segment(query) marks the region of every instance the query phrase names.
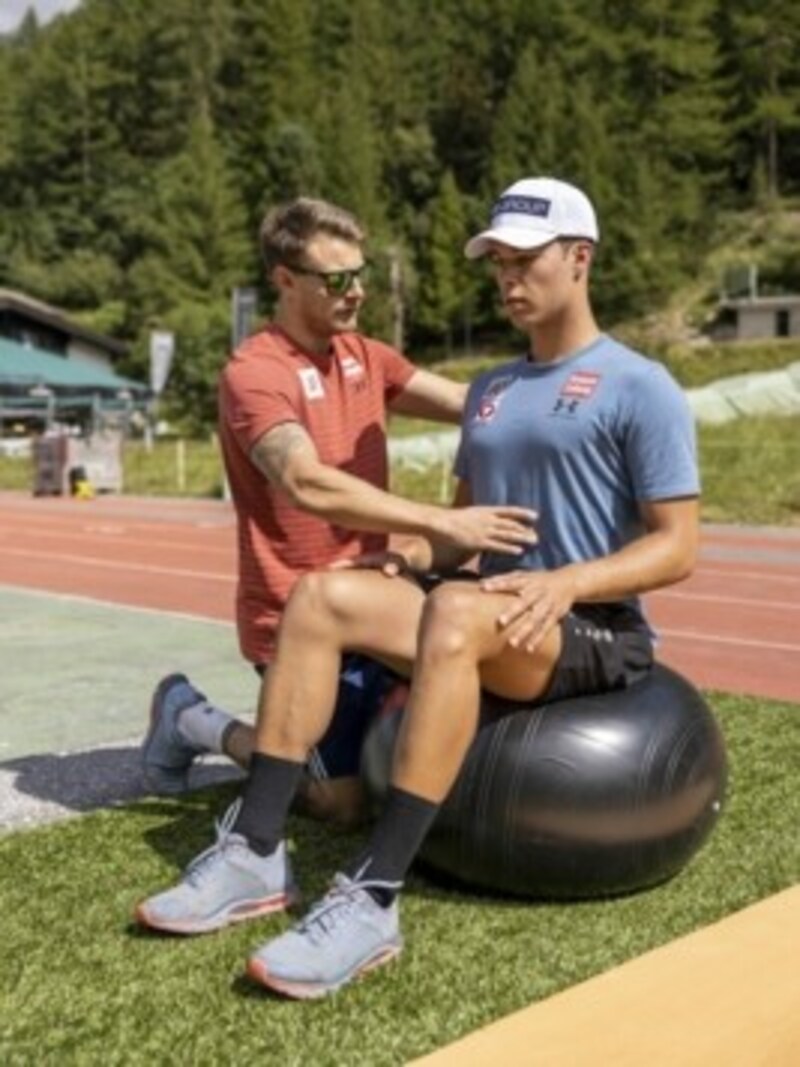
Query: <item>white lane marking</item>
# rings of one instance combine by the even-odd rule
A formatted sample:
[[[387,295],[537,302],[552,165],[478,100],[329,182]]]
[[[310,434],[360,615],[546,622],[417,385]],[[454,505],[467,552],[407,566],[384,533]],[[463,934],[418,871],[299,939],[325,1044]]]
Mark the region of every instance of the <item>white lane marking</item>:
[[[199,542],[172,541],[147,538],[130,537],[129,528],[118,528],[85,526],[79,529],[67,531],[41,528],[37,529],[30,528],[20,531],[0,528],[0,538],[6,537],[10,540],[15,540],[20,536],[31,536],[54,539],[60,543],[75,541],[85,545],[88,536],[103,544],[123,544],[127,546],[178,550],[205,554],[228,555],[231,548],[219,544]]]
[[[675,592],[667,590],[660,590],[644,595],[648,597],[699,601],[724,604],[734,604],[769,609],[774,609],[794,611],[800,611],[800,603],[794,602],[763,600],[755,598],[724,596],[726,595],[703,594],[691,592]]]
[[[133,605],[125,602],[100,599],[83,595],[54,592],[27,587],[22,587],[0,583],[0,596],[4,593],[27,595],[49,600],[54,599],[121,611],[147,615],[166,616],[183,621],[200,622],[229,629],[235,628],[232,621],[221,620],[208,615],[196,614],[169,609],[153,608],[140,605]]]
[[[719,575],[731,580],[736,580],[740,578],[751,579],[759,581],[774,581],[782,583],[800,583],[800,576],[781,573],[772,573],[767,570],[759,571],[746,571],[735,568],[735,564],[729,569],[710,567],[699,564],[694,571],[695,576],[708,575]]]
[[[174,577],[184,577],[232,583],[236,580],[233,573],[217,573],[206,571],[197,571],[133,563],[125,561],[111,561],[89,556],[38,552],[4,548],[3,557],[14,556],[28,559],[63,562],[108,569],[132,572],[133,571],[151,574],[159,574]]]
[[[715,635],[686,630],[675,630],[656,627],[658,636],[674,638],[684,640],[691,640],[701,644],[704,642],[779,651],[795,652],[800,653],[800,645],[788,644]]]

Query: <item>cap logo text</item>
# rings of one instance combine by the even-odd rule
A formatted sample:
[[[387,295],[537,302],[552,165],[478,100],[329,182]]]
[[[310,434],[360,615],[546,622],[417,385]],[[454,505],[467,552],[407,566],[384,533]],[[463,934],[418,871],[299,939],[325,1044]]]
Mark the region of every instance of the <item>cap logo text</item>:
[[[501,214],[521,214],[538,217],[545,218],[549,215],[552,201],[544,198],[519,195],[506,195],[499,198],[493,206],[491,216],[493,222]]]

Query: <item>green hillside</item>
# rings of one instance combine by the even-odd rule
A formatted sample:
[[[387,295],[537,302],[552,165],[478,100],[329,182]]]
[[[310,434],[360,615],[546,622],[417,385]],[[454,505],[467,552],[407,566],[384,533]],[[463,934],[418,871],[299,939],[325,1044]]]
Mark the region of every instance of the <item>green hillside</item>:
[[[405,341],[410,351],[453,355],[468,345],[479,350],[503,329],[490,277],[461,257],[465,238],[482,224],[497,193],[522,174],[553,174],[586,187],[599,208],[602,239],[596,270],[596,301],[605,325],[643,321],[653,345],[689,340],[711,311],[720,269],[708,249],[746,258],[768,246],[762,281],[794,285],[800,274],[785,221],[794,219],[800,180],[800,8],[794,0],[653,0],[599,5],[592,0],[404,0],[176,0],[172,2],[84,0],[74,12],[40,29],[31,15],[16,34],[0,41],[0,284],[46,300],[132,345],[124,375],[144,377],[151,328],[175,330],[179,352],[164,404],[198,430],[214,420],[214,380],[229,348],[231,287],[258,286],[264,314],[270,307],[259,265],[256,234],[266,206],[300,193],[327,197],[357,212],[368,228],[375,271],[362,325],[382,337],[394,336],[390,276],[399,271]]]

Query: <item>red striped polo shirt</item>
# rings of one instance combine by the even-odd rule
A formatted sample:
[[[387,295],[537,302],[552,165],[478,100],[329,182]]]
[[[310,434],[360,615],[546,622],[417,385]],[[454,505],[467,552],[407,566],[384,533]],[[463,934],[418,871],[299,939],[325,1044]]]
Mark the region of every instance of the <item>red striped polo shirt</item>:
[[[297,577],[334,561],[385,548],[386,535],[347,530],[293,507],[282,492],[271,485],[248,457],[253,446],[267,431],[282,423],[298,422],[310,433],[321,460],[381,488],[387,488],[386,405],[401,392],[416,369],[399,352],[384,343],[353,333],[335,335],[330,353],[320,357],[300,348],[276,326],[270,326],[245,341],[234,353],[221,374],[219,392],[220,439],[233,502],[237,513],[239,568],[237,595],[237,623],[242,654],[253,663],[266,663],[272,657],[278,621]]]

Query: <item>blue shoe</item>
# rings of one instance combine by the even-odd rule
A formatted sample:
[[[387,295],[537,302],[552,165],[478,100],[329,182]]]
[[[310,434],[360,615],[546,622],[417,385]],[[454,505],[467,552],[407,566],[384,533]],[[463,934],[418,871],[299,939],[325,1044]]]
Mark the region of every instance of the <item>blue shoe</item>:
[[[207,750],[189,743],[180,733],[178,724],[181,713],[188,708],[207,701],[205,696],[192,686],[184,674],[172,674],[161,680],[154,692],[151,703],[149,728],[142,747],[141,758],[144,776],[148,786],[154,793],[162,795],[173,795],[185,792],[188,787],[188,772],[197,756]]]
[[[402,940],[399,928],[399,907],[396,899],[385,909],[366,890],[373,888],[397,890],[401,885],[372,881],[355,881],[338,873],[328,894],[314,906],[305,918],[283,935],[263,945],[248,961],[247,972],[252,979],[283,995],[299,999],[316,998],[334,992],[355,978],[391,960],[402,951]]]
[[[187,868],[178,886],[146,899],[135,908],[135,918],[142,925],[157,930],[180,934],[202,934],[290,907],[300,898],[284,841],[270,856],[262,857],[252,850],[243,836],[231,831],[242,801],[236,800],[217,824],[217,839],[215,844],[197,856]]]

